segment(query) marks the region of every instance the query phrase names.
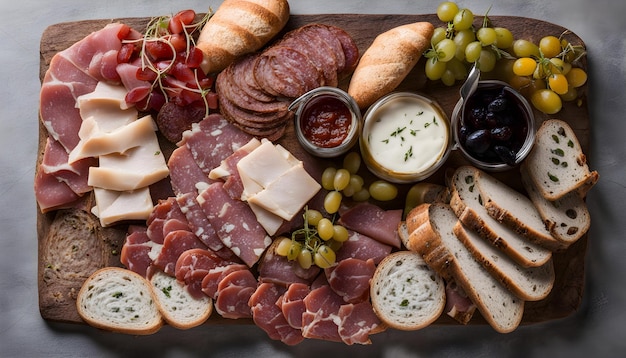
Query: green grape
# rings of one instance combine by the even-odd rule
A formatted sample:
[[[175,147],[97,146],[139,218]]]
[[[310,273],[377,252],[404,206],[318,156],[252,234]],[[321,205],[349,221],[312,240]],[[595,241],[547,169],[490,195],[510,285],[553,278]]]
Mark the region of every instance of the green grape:
[[[289,252],[292,245],[292,240],[286,237],[281,237],[276,239],[276,240],[280,240],[276,246],[275,250],[276,254],[283,257],[287,256]]]
[[[329,240],[325,243],[329,248],[335,252],[336,252],[342,247],[343,243],[335,240],[334,239],[330,239],[332,240]]]
[[[523,39],[519,39],[513,42],[513,52],[516,57],[532,57],[539,58],[539,50],[538,46],[531,42]]]
[[[480,57],[482,49],[482,44],[478,41],[473,41],[466,46],[465,53],[465,60],[470,63],[473,63],[477,61]]]
[[[477,62],[479,69],[483,72],[488,72],[492,71],[495,67],[497,60],[497,58],[494,52],[486,48],[481,50],[480,56]]]
[[[343,168],[336,170],[333,180],[333,186],[334,190],[340,191],[344,189],[349,183],[350,179],[350,173],[347,169]]]
[[[364,179],[360,176],[356,174],[355,174],[351,176],[349,186],[352,187],[355,193],[362,189],[362,188],[364,184]]]
[[[335,224],[333,227],[334,232],[332,238],[334,240],[338,242],[343,242],[347,241],[349,237],[349,233],[348,231],[345,227],[341,225]]]
[[[333,167],[327,167],[322,174],[321,180],[321,184],[324,189],[329,190],[334,190],[334,179],[337,169]]]
[[[449,69],[445,69],[444,73],[441,78],[442,83],[447,86],[453,86],[456,80],[455,77],[454,73]]]
[[[479,29],[478,28],[476,35],[477,40],[479,40],[483,46],[488,46],[494,44],[497,40],[497,34],[494,28],[487,27],[483,27]]]
[[[323,269],[333,266],[336,260],[336,255],[334,251],[330,247],[326,245],[320,245],[317,249],[314,255],[314,263],[319,267]]]
[[[436,53],[437,51],[438,60],[442,62],[447,62],[453,58],[456,54],[456,45],[454,41],[446,38],[440,41],[435,47]]]
[[[397,196],[398,192],[398,188],[394,185],[386,181],[382,180],[377,180],[370,184],[369,189],[370,194],[373,199],[380,201],[386,201],[393,200]]]
[[[459,10],[455,15],[452,22],[455,30],[459,31],[471,28],[474,20],[474,16],[472,12],[468,9],[463,8]]]
[[[361,158],[358,152],[350,152],[344,157],[343,164],[343,168],[345,168],[351,174],[356,174],[358,171],[360,167],[361,162]]]
[[[298,264],[304,269],[308,269],[312,266],[313,262],[313,257],[311,251],[305,248],[304,248],[302,249],[301,249],[297,257]]]
[[[455,81],[456,80],[462,80],[466,78],[468,73],[468,71],[464,63],[456,58],[455,58],[448,62],[447,61],[446,70],[446,71],[450,71],[454,76]]]
[[[366,188],[362,188],[362,189],[354,193],[354,194],[352,197],[353,200],[358,202],[362,202],[367,201],[370,197],[370,193],[368,189]]]
[[[549,89],[541,89],[534,92],[531,96],[531,102],[535,108],[544,113],[549,114],[554,114],[560,111],[562,107],[561,97],[553,91]]]
[[[332,238],[334,233],[333,224],[328,218],[322,218],[318,223],[317,227],[316,227],[318,235],[322,240],[326,241]]]
[[[448,1],[440,3],[438,7],[436,12],[439,19],[444,22],[449,22],[453,20],[459,9],[456,3]]]
[[[560,95],[561,99],[565,102],[569,102],[575,100],[578,96],[577,89],[570,85],[568,88],[568,91],[564,94]]]
[[[328,192],[324,200],[324,209],[325,209],[327,213],[332,214],[336,213],[338,210],[341,204],[342,198],[342,194],[338,191],[333,190]]]
[[[565,75],[570,71],[572,67],[571,63],[566,62],[561,59],[557,57],[555,57],[550,59],[550,61],[553,65],[554,69],[552,70],[562,74]]]
[[[434,29],[433,35],[431,37],[431,43],[433,46],[437,45],[440,41],[446,38],[446,29],[441,27],[439,27]]]
[[[465,49],[468,44],[476,40],[474,32],[470,29],[468,29],[457,32],[453,39],[456,45],[456,52],[455,56],[459,61],[463,61],[465,58]]]
[[[292,242],[289,248],[288,252],[286,256],[288,260],[295,260],[298,256],[301,250],[302,250],[302,246],[299,242],[295,241],[292,240]]]
[[[308,224],[312,226],[316,226],[320,220],[321,218],[322,220],[323,216],[320,211],[317,210],[307,209],[305,213],[305,218]]]
[[[506,28],[500,27],[495,27],[494,30],[495,30],[497,39],[496,40],[496,46],[501,49],[507,49],[511,47],[513,45],[514,37],[510,30]]]
[[[440,79],[445,71],[446,67],[446,63],[435,59],[427,59],[425,66],[425,73],[428,79],[435,81]]]

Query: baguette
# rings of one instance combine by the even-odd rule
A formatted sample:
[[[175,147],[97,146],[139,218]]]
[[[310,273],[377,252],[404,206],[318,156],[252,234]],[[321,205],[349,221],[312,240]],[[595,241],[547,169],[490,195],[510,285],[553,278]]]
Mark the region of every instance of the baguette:
[[[162,326],[164,322],[161,314],[157,307],[154,295],[149,282],[145,278],[134,272],[120,267],[106,267],[95,272],[84,282],[77,296],[76,304],[78,312],[83,320],[94,327],[115,332],[137,335],[147,335],[157,332]]]
[[[423,204],[413,209],[407,218],[407,225],[411,233],[409,241],[411,249],[419,253],[430,267],[447,281],[452,281],[457,284],[476,306],[483,317],[497,332],[506,333],[513,331],[519,326],[524,312],[524,302],[506,288],[488,272],[459,240],[453,231],[458,219],[449,205],[438,203],[433,204]]]
[[[396,27],[377,36],[362,56],[353,74],[347,91],[354,99],[361,109],[367,108],[378,99],[394,90],[404,79],[414,67],[423,54],[430,46],[430,40],[435,28],[430,22],[417,22]]]
[[[213,300],[207,296],[198,299],[191,296],[183,284],[174,277],[168,275],[161,271],[157,271],[151,276],[150,281],[156,300],[158,308],[166,322],[173,327],[184,330],[192,328],[204,323],[209,317],[213,310]]]
[[[525,160],[524,164],[527,168],[529,177],[543,197],[550,201],[558,200],[571,192],[575,192],[583,198],[590,188],[594,186],[600,177],[597,171],[590,171],[586,159],[579,142],[572,128],[563,120],[551,119],[543,122],[536,134],[535,141],[533,148]]]
[[[378,317],[389,327],[400,330],[417,330],[425,327],[436,320],[442,314],[446,301],[444,280],[439,276],[427,265],[419,254],[411,251],[398,251],[391,254],[381,261],[377,267],[371,282],[370,295],[373,308]]]
[[[287,0],[225,0],[202,29],[197,42],[197,47],[204,53],[204,60],[201,66],[205,73],[215,73],[224,69],[238,57],[256,51],[266,44],[283,29],[289,19],[290,9]]]

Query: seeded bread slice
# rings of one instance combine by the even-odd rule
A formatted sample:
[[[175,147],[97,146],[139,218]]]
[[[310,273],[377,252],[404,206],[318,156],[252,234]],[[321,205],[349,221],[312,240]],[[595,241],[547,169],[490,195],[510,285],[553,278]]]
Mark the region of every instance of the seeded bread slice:
[[[539,267],[524,268],[512,260],[506,255],[502,253],[472,231],[464,227],[459,220],[455,226],[453,231],[458,238],[480,263],[504,286],[521,299],[527,301],[538,301],[546,298],[553,288],[555,277],[554,267],[552,260]]]
[[[427,264],[447,281],[453,281],[459,285],[477,307],[482,316],[497,332],[506,333],[513,331],[519,326],[524,312],[524,302],[506,288],[487,271],[455,235],[453,230],[458,221],[456,215],[447,204],[423,204],[415,208],[407,217],[407,226],[411,232],[409,241],[411,249],[421,254]],[[410,214],[418,210],[414,215]]]
[[[553,251],[562,248],[562,243],[554,237],[547,228],[533,202],[526,196],[479,169],[475,169],[475,183],[479,190],[483,201],[483,205],[489,215],[498,221],[506,225],[520,235],[532,242]]]
[[[148,335],[156,332],[163,326],[163,318],[157,307],[150,283],[140,275],[124,268],[114,267],[106,267],[95,272],[84,282],[78,294],[76,303],[79,315],[89,324],[95,327],[115,332],[137,335]]]
[[[555,239],[559,240],[564,248],[568,247],[582,237],[589,229],[591,222],[591,218],[584,200],[577,192],[571,192],[556,200],[552,201],[545,199],[537,189],[529,176],[527,167],[523,164],[520,168],[522,181],[523,185],[547,227]]]
[[[378,317],[389,327],[400,330],[415,330],[423,328],[435,321],[442,313],[446,303],[445,287],[443,279],[429,267],[418,253],[410,251],[398,251],[389,255],[379,263],[372,279],[370,289],[370,295],[373,308]]]
[[[594,186],[599,178],[597,171],[590,171],[586,159],[579,142],[573,130],[566,122],[556,119],[551,119],[543,122],[536,134],[534,146],[525,161],[530,178],[543,197],[551,201],[559,199],[571,192],[577,192],[580,196],[584,197],[589,189]]]
[[[168,275],[161,271],[157,271],[151,276],[150,281],[156,300],[158,308],[166,322],[173,327],[180,329],[187,329],[192,328],[204,323],[209,317],[213,310],[213,300],[208,296],[198,299],[193,297],[187,290],[183,284],[176,280],[176,278]]]
[[[504,252],[515,261],[525,267],[536,267],[541,266],[549,261],[552,255],[551,251],[526,239],[507,226],[490,216],[484,206],[480,191],[476,185],[476,168],[469,166],[461,166],[455,171],[451,178],[452,195],[450,205],[463,224]]]

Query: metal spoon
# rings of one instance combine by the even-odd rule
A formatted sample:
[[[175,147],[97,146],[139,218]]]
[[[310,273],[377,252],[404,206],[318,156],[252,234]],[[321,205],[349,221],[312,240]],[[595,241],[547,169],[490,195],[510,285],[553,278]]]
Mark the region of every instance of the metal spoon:
[[[469,72],[468,76],[466,80],[463,84],[460,89],[460,95],[463,102],[473,94],[477,88],[480,77],[480,71],[474,62]]]

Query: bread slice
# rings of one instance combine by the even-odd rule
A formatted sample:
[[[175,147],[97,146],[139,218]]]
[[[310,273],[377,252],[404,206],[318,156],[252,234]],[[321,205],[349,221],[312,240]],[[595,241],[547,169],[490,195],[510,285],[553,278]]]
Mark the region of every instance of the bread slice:
[[[459,285],[477,307],[482,316],[497,332],[506,333],[513,331],[519,326],[524,312],[524,302],[507,289],[486,270],[456,236],[453,230],[459,219],[447,204],[423,204],[415,208],[407,218],[407,225],[410,231],[410,248],[421,254],[427,264],[447,281],[453,281]]]
[[[579,142],[573,130],[566,122],[556,119],[550,119],[542,123],[536,134],[534,146],[525,161],[530,178],[542,196],[548,200],[553,201],[561,198],[567,194],[574,191],[584,198],[589,189],[594,186],[599,178],[597,171],[590,171],[586,159]]]
[[[555,239],[548,230],[533,202],[525,195],[517,191],[488,174],[478,169],[474,169],[475,173],[475,181],[476,185],[479,189],[483,204],[488,214],[498,221],[503,223],[532,242],[553,251],[562,247],[561,242]]]
[[[475,168],[470,166],[461,166],[455,171],[451,179],[452,194],[450,205],[463,224],[468,228],[474,231],[497,247],[522,266],[526,267],[541,266],[549,261],[552,255],[551,251],[528,240],[489,215],[483,204],[483,200],[476,185],[475,177],[477,172]]]
[[[562,248],[566,248],[579,239],[588,231],[591,223],[591,218],[584,200],[577,192],[571,192],[556,200],[552,201],[545,199],[535,186],[529,176],[527,166],[523,164],[520,167],[522,183],[531,200],[537,209],[543,221],[554,238],[558,240],[561,244]]]
[[[163,326],[163,318],[157,307],[150,283],[143,277],[138,274],[126,269],[118,267],[106,267],[95,272],[84,282],[78,294],[76,303],[78,312],[82,319],[92,326],[110,331],[136,335],[148,335],[156,332]]]
[[[213,300],[208,296],[198,299],[191,296],[183,284],[174,277],[168,275],[161,271],[157,271],[151,276],[150,281],[156,300],[157,306],[163,317],[168,324],[179,329],[187,329],[195,327],[204,323],[209,317],[213,310]]]
[[[373,308],[379,319],[389,327],[400,330],[415,330],[425,327],[436,320],[442,313],[446,303],[445,286],[442,278],[429,267],[418,253],[409,251],[398,251],[389,255],[379,263],[371,281],[370,295]]]
[[[542,266],[525,268],[515,262],[487,242],[472,231],[465,228],[459,220],[455,226],[453,232],[465,246],[482,265],[488,271],[505,287],[515,294],[519,298],[526,301],[538,301],[547,297],[553,288],[555,277],[554,265],[552,259]]]

